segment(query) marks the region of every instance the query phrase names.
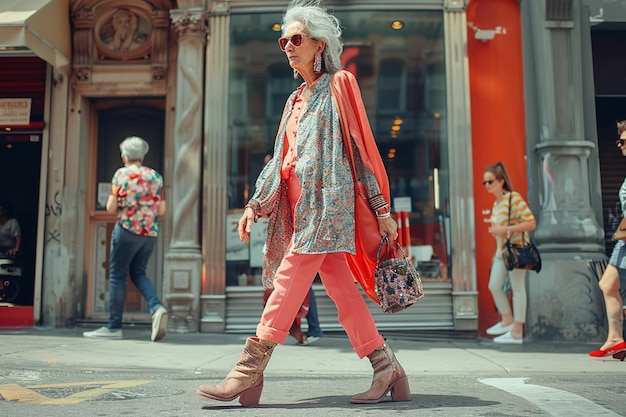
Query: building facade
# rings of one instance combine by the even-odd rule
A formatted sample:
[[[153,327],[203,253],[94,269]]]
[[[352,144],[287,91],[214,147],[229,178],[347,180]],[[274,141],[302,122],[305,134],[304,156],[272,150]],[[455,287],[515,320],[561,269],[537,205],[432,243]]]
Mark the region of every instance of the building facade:
[[[299,85],[276,42],[286,1],[29,0],[31,13],[27,18],[18,4],[0,13],[0,70],[8,73],[0,83],[0,99],[31,101],[29,123],[0,121],[3,154],[7,161],[35,160],[29,177],[1,190],[4,198],[16,200],[32,270],[25,274],[20,304],[33,324],[56,327],[103,321],[108,317],[108,246],[114,218],[104,210],[112,174],[120,164],[118,144],[126,135],[142,135],[152,146],[145,163],[163,173],[168,209],[148,272],[170,311],[170,332],[253,332],[263,305],[260,273],[265,223],[255,224],[250,246],[239,243],[234,228],[272,145],[285,99]],[[423,275],[426,297],[407,311],[389,316],[370,306],[382,330],[442,330],[481,333],[498,318],[487,288],[490,260],[495,246],[484,224],[492,203],[480,184],[483,167],[502,159],[510,169],[516,188],[526,196],[539,222],[535,237],[545,260],[541,274],[529,273],[528,337],[539,340],[599,340],[604,336],[603,307],[595,273],[605,263],[607,246],[604,230],[612,225],[620,179],[614,156],[597,138],[614,130],[608,111],[596,120],[595,109],[618,108],[621,86],[605,83],[602,92],[593,89],[611,77],[604,73],[612,34],[625,34],[626,11],[609,1],[417,0],[409,1],[329,1],[325,3],[342,22],[344,46],[343,65],[357,76],[374,133],[389,174],[394,211],[407,213],[402,221],[408,246]],[[334,306],[319,283],[315,285],[323,328],[340,330]],[[130,288],[124,318],[130,322],[149,322],[150,316],[139,294]],[[60,33],[43,33],[42,24],[54,12],[65,16]],[[15,151],[29,144],[25,155]],[[32,39],[42,39],[43,49]]]

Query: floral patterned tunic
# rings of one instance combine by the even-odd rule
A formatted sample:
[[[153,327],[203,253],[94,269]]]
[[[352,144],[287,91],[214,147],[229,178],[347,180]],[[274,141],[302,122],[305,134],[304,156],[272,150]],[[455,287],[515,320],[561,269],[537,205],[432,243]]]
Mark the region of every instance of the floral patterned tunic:
[[[112,179],[112,185],[119,186],[118,197],[123,207],[118,213],[117,222],[125,229],[135,234],[154,237],[158,236],[158,220],[157,215],[161,199],[161,193],[163,185],[163,180],[161,175],[153,169],[144,166],[130,165],[118,169]]]

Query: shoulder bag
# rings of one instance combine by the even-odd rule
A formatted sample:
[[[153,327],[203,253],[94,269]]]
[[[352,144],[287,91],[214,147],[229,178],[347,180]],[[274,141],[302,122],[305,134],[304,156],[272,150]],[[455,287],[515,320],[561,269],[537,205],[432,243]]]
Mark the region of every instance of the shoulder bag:
[[[368,197],[365,191],[365,186],[356,176],[353,149],[351,139],[353,133],[350,127],[351,109],[345,107],[339,98],[340,94],[331,80],[331,86],[339,112],[343,141],[349,161],[354,184],[355,199],[354,204],[355,232],[355,244],[356,256],[346,255],[347,262],[355,278],[369,297],[378,304],[380,304],[376,296],[372,276],[376,262],[376,253],[381,237],[377,218],[370,206]],[[358,134],[358,129],[354,129],[354,134]]]
[[[507,270],[520,269],[533,270],[537,272],[540,272],[542,265],[540,253],[530,239],[530,235],[526,239],[526,232],[522,232],[522,244],[515,244],[511,242],[510,238],[506,241],[504,250],[502,256],[505,266]],[[509,209],[508,224],[510,227],[512,193],[509,194]]]

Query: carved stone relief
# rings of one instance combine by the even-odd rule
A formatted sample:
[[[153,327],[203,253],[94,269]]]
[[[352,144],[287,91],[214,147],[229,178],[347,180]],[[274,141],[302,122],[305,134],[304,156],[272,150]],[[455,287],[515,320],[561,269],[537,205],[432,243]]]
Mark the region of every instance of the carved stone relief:
[[[164,82],[167,76],[167,59],[168,37],[170,28],[168,3],[152,0],[142,0],[130,2],[89,0],[79,0],[73,3],[72,11],[73,31],[73,66],[75,79],[79,82],[91,82],[93,67],[99,65],[150,65],[153,82]]]
[[[143,14],[140,9],[130,8],[115,8],[101,15],[96,22],[94,29],[95,42],[98,49],[98,60],[106,60],[110,59],[119,60],[130,60],[134,59],[145,60],[150,58],[150,53],[151,45],[149,41],[152,31],[150,17]]]

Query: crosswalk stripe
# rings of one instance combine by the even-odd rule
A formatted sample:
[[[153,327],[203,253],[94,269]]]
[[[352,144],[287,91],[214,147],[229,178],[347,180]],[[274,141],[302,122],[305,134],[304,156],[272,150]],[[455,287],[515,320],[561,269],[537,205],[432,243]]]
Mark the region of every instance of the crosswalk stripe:
[[[569,392],[553,388],[525,383],[528,378],[483,378],[478,380],[479,382],[502,390],[525,399],[534,404],[551,415],[557,417],[586,417],[590,416],[603,417],[619,417],[621,416],[585,398]]]
[[[0,397],[7,401],[16,401],[25,403],[42,404],[77,404],[85,401],[94,399],[98,397],[120,389],[129,388],[150,383],[150,380],[130,380],[126,381],[97,381],[79,382],[48,384],[29,385],[23,387],[17,384],[0,384]],[[71,387],[77,386],[85,388],[80,391],[66,396],[62,398],[50,398],[38,393],[36,389]]]

